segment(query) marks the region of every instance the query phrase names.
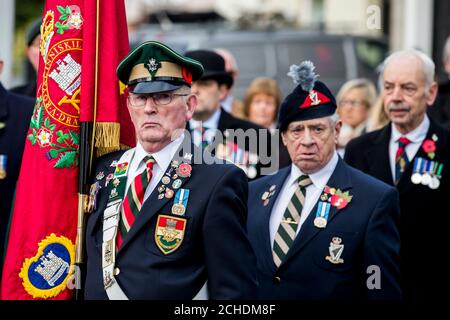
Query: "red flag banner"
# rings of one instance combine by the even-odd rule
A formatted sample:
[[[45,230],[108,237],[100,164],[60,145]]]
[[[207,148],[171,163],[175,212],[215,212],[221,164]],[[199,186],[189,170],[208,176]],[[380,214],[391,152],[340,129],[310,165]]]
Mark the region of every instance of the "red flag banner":
[[[69,299],[73,292],[67,288],[73,272],[77,222],[79,158],[80,142],[80,122],[97,120],[105,125],[98,130],[97,145],[106,147],[107,151],[118,150],[120,140],[130,146],[134,146],[134,132],[124,105],[124,100],[115,71],[118,64],[128,51],[128,35],[123,0],[46,0],[41,28],[40,62],[36,103],[27,138],[17,189],[1,285],[1,299]]]

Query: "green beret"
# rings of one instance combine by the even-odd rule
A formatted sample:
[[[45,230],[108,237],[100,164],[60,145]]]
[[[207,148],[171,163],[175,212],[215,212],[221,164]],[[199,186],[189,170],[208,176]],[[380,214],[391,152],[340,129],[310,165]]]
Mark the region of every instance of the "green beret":
[[[147,93],[168,91],[177,89],[183,85],[190,86],[192,82],[200,78],[203,72],[203,67],[201,63],[193,59],[183,56],[167,46],[157,41],[148,41],[139,45],[128,54],[120,63],[117,68],[117,74],[120,81],[128,86],[130,91],[136,93]]]

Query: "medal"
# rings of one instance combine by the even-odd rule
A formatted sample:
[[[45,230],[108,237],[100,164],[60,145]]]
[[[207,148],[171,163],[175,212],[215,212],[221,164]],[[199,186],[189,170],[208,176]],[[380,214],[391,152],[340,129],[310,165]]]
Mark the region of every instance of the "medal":
[[[424,185],[429,185],[432,179],[431,175],[428,173],[424,173],[422,176],[421,180],[421,184]]]
[[[314,220],[314,225],[319,228],[325,228],[327,224],[327,220],[325,218],[321,217],[316,217]]]
[[[177,191],[177,192],[174,199],[174,203],[171,210],[172,214],[179,215],[184,215],[186,210],[187,205],[190,191],[189,189],[181,189]]]
[[[181,204],[175,204],[173,205],[171,210],[172,214],[177,215],[183,215],[185,214],[185,210],[186,210],[184,206]]]
[[[169,199],[173,197],[174,193],[174,191],[168,188],[167,188],[165,193],[165,197]]]
[[[104,177],[105,176],[103,171],[99,172],[96,176],[96,179],[99,180],[103,179]]]
[[[422,162],[422,158],[419,157],[415,159],[413,167],[413,173],[411,177],[411,179],[412,183],[416,184],[420,184],[422,180],[422,175],[420,174],[421,170]]]
[[[440,181],[438,177],[437,176],[433,176],[431,179],[430,184],[429,182],[429,187],[432,189],[437,189],[440,185]]]
[[[169,184],[171,180],[168,176],[164,176],[161,180],[162,183],[167,185],[168,184]]]
[[[331,206],[332,205],[328,202],[319,201],[316,213],[316,216],[314,220],[314,226],[318,228],[325,228],[327,224],[328,217]]]
[[[172,183],[172,187],[175,189],[177,189],[181,187],[182,183],[181,179],[177,179]]]
[[[3,179],[5,179],[7,175],[6,169],[7,161],[7,155],[4,155],[0,154],[0,180]]]
[[[411,179],[412,183],[416,184],[420,184],[422,179],[422,175],[418,173],[414,173],[411,177]]]
[[[250,166],[248,169],[247,174],[248,178],[252,179],[256,177],[257,173],[257,171],[255,167],[254,166]]]

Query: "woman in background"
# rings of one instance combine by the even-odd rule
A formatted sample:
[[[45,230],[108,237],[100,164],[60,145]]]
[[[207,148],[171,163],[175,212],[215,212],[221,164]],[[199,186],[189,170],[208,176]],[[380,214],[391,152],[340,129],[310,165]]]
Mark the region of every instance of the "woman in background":
[[[374,104],[376,99],[376,90],[374,84],[368,79],[361,78],[348,81],[342,86],[338,93],[336,98],[338,107],[337,112],[342,122],[342,126],[338,140],[338,153],[343,156],[346,144],[352,139],[366,132],[367,121],[370,113],[371,108]]]
[[[248,87],[244,100],[244,113],[248,120],[272,131],[276,128],[276,123],[279,105],[281,100],[281,95],[279,87],[275,80],[261,77],[253,80]]]

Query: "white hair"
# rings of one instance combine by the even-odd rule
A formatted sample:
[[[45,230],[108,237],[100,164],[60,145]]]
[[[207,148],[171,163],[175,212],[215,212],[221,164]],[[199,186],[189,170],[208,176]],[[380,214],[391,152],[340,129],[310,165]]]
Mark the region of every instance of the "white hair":
[[[384,72],[388,64],[395,60],[405,58],[413,57],[419,59],[422,63],[422,69],[425,80],[425,82],[427,89],[430,88],[434,81],[435,73],[435,65],[431,58],[424,53],[418,50],[414,49],[406,49],[408,50],[397,51],[388,56],[384,61],[381,67],[380,80],[384,82]]]

